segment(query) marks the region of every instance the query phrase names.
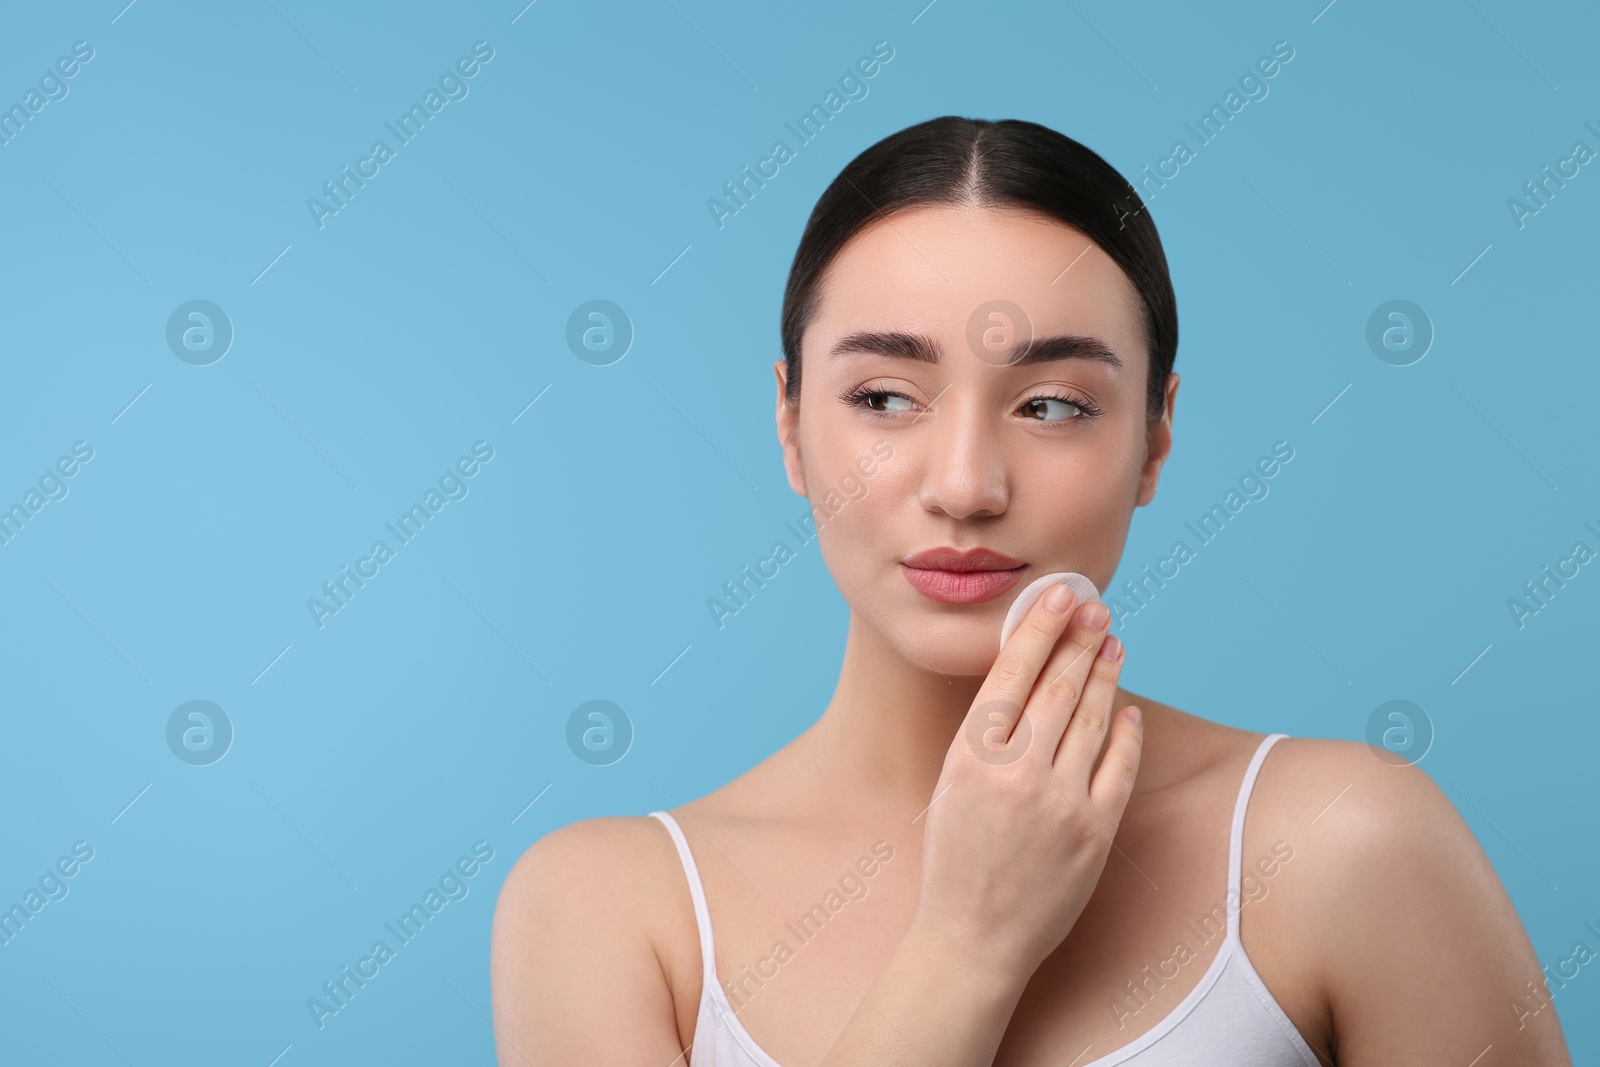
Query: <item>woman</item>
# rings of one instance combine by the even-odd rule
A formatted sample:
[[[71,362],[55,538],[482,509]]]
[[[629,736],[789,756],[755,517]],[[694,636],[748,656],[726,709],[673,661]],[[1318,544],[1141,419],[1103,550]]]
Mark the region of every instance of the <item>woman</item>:
[[[500,1063],[720,1067],[882,1064],[1192,1065],[1569,1064],[1537,959],[1494,870],[1449,801],[1423,772],[1382,760],[1361,743],[1250,733],[1199,718],[1118,687],[1124,652],[1102,604],[1057,584],[1031,605],[1002,647],[997,634],[1015,596],[1041,576],[1072,570],[1104,590],[1116,569],[1134,508],[1151,502],[1172,443],[1177,310],[1158,233],[1130,185],[1089,148],[1037,124],[943,117],[903,130],[861,153],[828,188],[812,213],[793,263],[781,318],[785,359],[775,363],[777,428],[791,488],[812,500],[822,556],[851,609],[843,665],[833,698],[816,724],[746,775],[669,813],[582,821],[551,833],[525,852],[503,887],[494,924],[493,987]]]

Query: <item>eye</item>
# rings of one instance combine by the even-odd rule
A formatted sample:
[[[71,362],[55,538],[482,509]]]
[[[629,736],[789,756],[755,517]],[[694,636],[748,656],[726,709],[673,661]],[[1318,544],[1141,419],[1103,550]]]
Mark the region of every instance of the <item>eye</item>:
[[[1033,397],[1023,403],[1017,410],[1031,420],[1054,425],[1062,425],[1099,416],[1104,412],[1091,402],[1071,395],[1050,393]],[[844,403],[853,407],[863,407],[876,416],[887,416],[902,413],[910,409],[913,401],[904,394],[883,390],[875,390],[863,386],[840,394],[838,398]],[[906,406],[890,407],[892,401],[898,401]],[[1053,412],[1061,417],[1047,417]]]
[[[1063,423],[1087,417],[1092,418],[1103,413],[1090,402],[1067,395],[1046,394],[1034,397],[1024,403],[1021,409],[1038,418],[1038,421],[1050,423]],[[1058,418],[1045,417],[1053,410],[1064,417]],[[1071,409],[1063,413],[1062,408]]]
[[[839,395],[839,399],[848,405],[864,407],[876,414],[896,414],[909,409],[910,399],[903,394],[879,390],[873,390],[862,387]],[[891,399],[904,402],[907,407],[891,408],[877,406],[880,399],[886,401]]]

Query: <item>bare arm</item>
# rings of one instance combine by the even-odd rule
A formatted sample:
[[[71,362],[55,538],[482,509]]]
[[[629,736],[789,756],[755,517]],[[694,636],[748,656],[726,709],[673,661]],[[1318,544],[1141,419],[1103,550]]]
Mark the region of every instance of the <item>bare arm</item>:
[[[1387,765],[1363,745],[1348,745],[1338,757],[1350,807],[1328,821],[1327,855],[1336,856],[1307,906],[1323,920],[1312,924],[1332,1006],[1338,1067],[1377,1067],[1388,1064],[1570,1067],[1571,1060],[1534,951],[1512,903],[1483,850],[1445,793],[1418,767]]]

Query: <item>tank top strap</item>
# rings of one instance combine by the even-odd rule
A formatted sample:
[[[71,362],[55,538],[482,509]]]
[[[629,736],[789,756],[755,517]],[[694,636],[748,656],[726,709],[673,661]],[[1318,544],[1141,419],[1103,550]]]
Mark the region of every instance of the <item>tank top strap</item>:
[[[675,819],[667,811],[658,810],[648,813],[663,823],[672,837],[688,882],[698,928],[702,960],[703,982],[707,984],[715,984],[714,967],[715,963],[714,944],[709,912],[703,887],[695,861],[685,836]]]
[[[1266,736],[1259,744],[1244,774],[1233,811],[1229,843],[1227,909],[1227,938],[1241,949],[1239,912],[1242,906],[1241,885],[1243,827],[1249,800],[1257,777],[1267,753],[1274,744],[1289,735],[1282,733],[1273,733]]]

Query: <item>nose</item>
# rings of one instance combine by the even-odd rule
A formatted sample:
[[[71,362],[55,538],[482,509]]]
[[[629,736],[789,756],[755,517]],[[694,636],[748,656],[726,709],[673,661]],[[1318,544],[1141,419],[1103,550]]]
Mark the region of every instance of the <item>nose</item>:
[[[940,511],[956,519],[989,517],[1003,513],[1009,500],[1009,488],[1001,441],[987,413],[979,408],[982,390],[951,388],[922,416],[925,426],[920,443],[922,472],[918,499],[929,511]]]

